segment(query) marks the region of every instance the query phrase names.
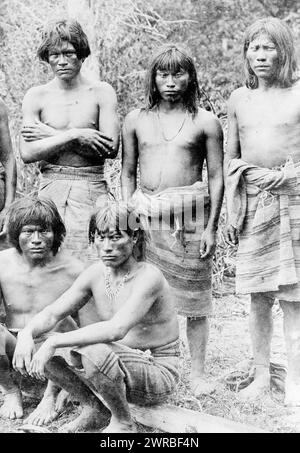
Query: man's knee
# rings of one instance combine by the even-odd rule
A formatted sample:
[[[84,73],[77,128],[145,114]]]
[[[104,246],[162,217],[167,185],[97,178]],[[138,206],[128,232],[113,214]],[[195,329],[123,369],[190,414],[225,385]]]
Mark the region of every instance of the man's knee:
[[[101,343],[94,346],[90,346],[88,352],[81,356],[82,364],[84,368],[85,372],[86,379],[99,378],[99,373],[106,376],[111,379],[116,379],[118,372],[118,357],[113,351],[112,347],[108,344]]]

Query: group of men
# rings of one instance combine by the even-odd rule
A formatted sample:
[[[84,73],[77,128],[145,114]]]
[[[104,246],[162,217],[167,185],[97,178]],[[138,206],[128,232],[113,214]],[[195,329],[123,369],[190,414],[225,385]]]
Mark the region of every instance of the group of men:
[[[54,77],[49,83],[29,89],[24,99],[21,156],[25,163],[39,162],[41,175],[38,199],[23,198],[13,203],[16,176],[5,110],[1,104],[0,157],[6,171],[4,206],[1,214],[12,248],[0,252],[0,285],[6,313],[5,325],[0,325],[0,385],[5,397],[0,416],[11,419],[23,417],[20,378],[29,377],[48,381],[41,403],[28,418],[29,423],[40,425],[56,419],[68,394],[80,402],[81,414],[61,430],[69,432],[107,427],[102,432],[137,432],[127,403],[154,404],[164,402],[175,389],[179,379],[179,331],[176,313],[187,317],[187,336],[191,357],[191,389],[196,397],[213,392],[215,385],[206,377],[204,368],[209,329],[208,318],[212,313],[211,288],[212,262],[224,188],[223,165],[223,133],[219,120],[211,113],[199,107],[200,91],[193,59],[178,45],[166,45],[153,57],[147,73],[145,106],[127,114],[122,130],[122,201],[114,201],[105,179],[104,161],[116,157],[119,147],[119,129],[116,94],[108,83],[88,80],[82,73],[82,64],[90,53],[87,37],[77,21],[61,20],[45,27],[37,55],[52,68]],[[297,66],[291,32],[284,22],[274,18],[258,20],[246,30],[244,45],[246,86],[233,91],[228,104],[228,140],[225,158],[225,173],[228,222],[225,235],[231,244],[239,243],[236,274],[237,292],[251,294],[250,326],[255,372],[254,381],[238,395],[245,401],[253,400],[270,389],[270,348],[272,332],[272,304],[278,298],[283,310],[288,363],[285,402],[290,405],[300,406],[300,146]],[[89,242],[94,242],[97,258],[90,251]],[[207,170],[207,184],[203,176],[204,162]]]

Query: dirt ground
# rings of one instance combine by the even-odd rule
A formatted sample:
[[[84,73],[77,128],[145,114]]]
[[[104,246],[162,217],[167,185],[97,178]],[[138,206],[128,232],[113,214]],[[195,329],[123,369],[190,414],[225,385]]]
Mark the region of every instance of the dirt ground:
[[[236,369],[237,363],[251,358],[248,322],[249,301],[247,297],[238,297],[231,295],[215,298],[215,315],[211,320],[210,338],[208,347],[207,366],[207,371],[210,376],[217,384],[216,392],[210,396],[204,397],[198,400],[191,393],[188,380],[190,362],[186,345],[185,330],[185,320],[180,318],[182,345],[181,370],[182,377],[176,394],[171,402],[184,407],[209,414],[219,416],[262,429],[269,432],[282,432],[287,433],[300,432],[300,409],[287,409],[283,403],[283,393],[275,392],[252,404],[241,403],[238,399],[235,392],[227,388],[224,381],[224,376],[232,370]],[[278,305],[273,307],[274,323],[274,333],[272,347],[272,361],[285,362],[285,355],[282,332],[282,315]],[[51,431],[56,433],[60,426],[74,418],[78,412],[78,407],[74,404],[70,403],[62,415],[47,428]],[[0,420],[0,433],[14,432],[23,421],[11,421]],[[38,401],[33,396],[24,395],[25,416],[33,410]],[[147,432],[147,428],[143,428],[143,432]]]

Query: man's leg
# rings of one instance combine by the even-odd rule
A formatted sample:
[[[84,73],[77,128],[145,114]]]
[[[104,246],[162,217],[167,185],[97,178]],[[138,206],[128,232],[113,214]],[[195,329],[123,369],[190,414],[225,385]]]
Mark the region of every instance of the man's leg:
[[[42,399],[34,411],[26,418],[25,423],[41,426],[49,423],[56,419],[61,412],[64,408],[68,396],[65,391],[61,391],[61,387],[58,386],[49,380],[45,391]],[[56,332],[66,332],[77,329],[78,327],[74,320],[70,317],[66,317],[61,321],[57,324],[54,330]]]
[[[187,336],[191,359],[191,388],[196,397],[203,395],[212,393],[215,389],[215,386],[207,381],[205,377],[205,363],[206,351],[209,333],[209,322],[207,317],[187,317]]]
[[[1,390],[4,394],[4,401],[0,409],[0,417],[11,419],[22,418],[23,414],[22,397],[19,385],[17,381],[17,373],[11,368],[11,363],[16,343],[16,339],[4,326],[0,325],[0,386]]]
[[[69,393],[81,403],[81,414],[73,421],[60,427],[60,432],[75,432],[93,429],[100,429],[107,424],[110,416],[110,412],[98,399],[84,382],[68,366],[64,359],[60,357],[53,357],[46,366],[46,371],[47,377]]]
[[[284,332],[288,362],[288,370],[285,387],[285,404],[291,406],[300,406],[300,302],[295,302],[279,301],[284,314]]]
[[[93,383],[96,390],[108,406],[111,413],[111,418],[109,426],[102,431],[104,433],[132,433],[137,432],[135,425],[132,419],[126,396],[126,387],[123,373],[115,379],[113,380],[104,373],[99,373],[99,369],[88,359],[82,356],[82,362],[85,369],[86,378]],[[103,344],[104,348],[109,348],[109,347]]]
[[[255,374],[254,381],[247,387],[239,392],[239,398],[244,401],[249,401],[254,400],[266,392],[270,390],[270,370],[269,372],[270,362],[271,342],[273,331],[272,306],[273,306],[274,300],[264,293],[253,293],[251,296],[250,323],[250,332],[254,359],[253,364],[255,368]]]

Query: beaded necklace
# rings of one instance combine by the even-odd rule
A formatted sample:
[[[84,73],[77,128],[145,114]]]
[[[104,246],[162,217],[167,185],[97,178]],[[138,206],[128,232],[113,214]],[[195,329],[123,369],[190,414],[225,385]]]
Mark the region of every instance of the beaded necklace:
[[[108,270],[105,273],[105,292],[108,298],[111,302],[115,302],[118,296],[126,281],[129,279],[130,271],[127,272],[123,277],[119,283],[114,289],[112,285],[112,279],[111,272],[112,271]]]

